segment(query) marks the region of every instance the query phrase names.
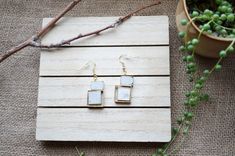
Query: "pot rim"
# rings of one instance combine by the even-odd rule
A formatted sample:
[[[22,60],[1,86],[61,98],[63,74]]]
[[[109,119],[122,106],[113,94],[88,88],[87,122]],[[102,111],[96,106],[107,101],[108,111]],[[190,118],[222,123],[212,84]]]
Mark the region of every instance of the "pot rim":
[[[223,38],[210,35],[203,33],[203,35],[211,39],[213,39],[219,41],[229,41],[231,42],[235,39],[229,38]],[[192,19],[189,14],[187,7],[186,0],[183,0],[183,7],[187,17],[191,22]],[[197,25],[193,22],[192,21],[192,25],[200,34],[200,30]]]

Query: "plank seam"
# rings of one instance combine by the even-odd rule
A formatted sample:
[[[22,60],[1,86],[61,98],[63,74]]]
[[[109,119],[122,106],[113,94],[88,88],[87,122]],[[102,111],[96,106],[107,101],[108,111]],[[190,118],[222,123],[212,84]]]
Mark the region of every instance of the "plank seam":
[[[89,77],[87,78],[94,77],[91,75],[40,75],[41,78],[59,78],[57,77],[64,78],[71,78],[75,77],[74,78],[78,77],[79,79],[80,77],[83,78]],[[133,75],[131,76],[138,77],[170,77],[170,75]],[[123,75],[97,75],[97,76],[102,78],[103,77],[111,77],[109,78],[115,77],[119,77]]]
[[[104,47],[169,47],[169,44],[150,44],[146,45],[80,45],[82,46],[76,45],[71,45],[58,47],[58,49],[61,48],[88,48],[97,47],[95,48]]]
[[[153,107],[145,106],[147,107],[139,106],[141,107],[135,106],[131,106],[132,105],[128,106],[124,107],[126,106],[116,106],[118,107],[112,106],[113,107],[109,106],[105,106],[101,108],[90,108],[85,106],[83,107],[76,106],[78,107],[74,106],[60,106],[62,107],[58,106],[53,106],[55,107],[51,106],[39,106],[36,108],[41,108],[56,109],[61,109],[72,108],[87,109],[87,108],[95,110],[95,109],[99,110],[105,108],[114,109],[119,108],[123,109],[126,108],[124,109],[128,108],[133,109],[131,108],[140,109],[144,109],[142,108],[151,109],[168,109],[169,107],[169,109],[172,107],[168,106],[159,106]]]

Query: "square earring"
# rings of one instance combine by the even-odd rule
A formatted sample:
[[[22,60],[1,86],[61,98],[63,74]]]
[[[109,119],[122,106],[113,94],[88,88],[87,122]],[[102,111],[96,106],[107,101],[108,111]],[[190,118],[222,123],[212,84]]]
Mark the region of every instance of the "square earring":
[[[120,81],[120,85],[116,85],[115,88],[115,102],[119,104],[130,104],[131,102],[131,98],[132,90],[134,82],[134,80],[132,76],[128,76],[124,75],[125,76],[121,76]]]
[[[88,90],[87,101],[88,106],[93,107],[102,107],[103,103],[103,96],[104,86],[104,82],[102,81],[93,81],[90,86],[91,90]]]
[[[120,104],[130,104],[131,102],[132,95],[132,91],[134,83],[134,79],[133,76],[128,76],[127,74],[126,67],[123,61],[121,60],[122,56],[119,57],[119,61],[122,65],[122,68],[124,75],[123,74],[120,78],[120,85],[116,85],[115,87],[115,91],[114,96],[115,103]]]
[[[93,72],[93,76],[94,80],[95,81],[91,82],[90,86],[90,90],[88,90],[87,97],[87,104],[89,107],[93,107],[97,108],[99,107],[103,107],[103,98],[104,86],[104,82],[102,81],[97,81],[97,75],[95,73],[96,64],[94,64]]]

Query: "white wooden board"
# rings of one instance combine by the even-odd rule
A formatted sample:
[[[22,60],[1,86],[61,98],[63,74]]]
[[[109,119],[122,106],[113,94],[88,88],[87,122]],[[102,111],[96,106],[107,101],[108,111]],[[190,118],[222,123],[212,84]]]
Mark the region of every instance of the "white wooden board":
[[[101,141],[124,142],[166,142],[170,141],[171,137],[171,128],[170,109],[165,109],[161,108],[157,109],[121,108],[97,109],[75,108],[65,108],[67,109],[59,108],[39,108],[37,116],[37,127],[36,136],[37,140],[46,141]]]
[[[132,102],[130,106],[129,104],[123,105],[125,104],[117,105],[114,101],[114,91],[115,85],[120,84],[120,77],[100,77],[99,80],[105,82],[104,96],[105,96],[104,102],[104,107],[170,107],[170,81],[169,77],[134,77],[134,87],[132,93]],[[82,77],[76,78],[63,78],[40,78],[39,85],[38,106],[43,107],[87,107],[87,92],[90,88],[90,84],[93,78]]]
[[[164,16],[135,16],[116,28],[92,37],[85,38],[77,41],[66,47],[50,50],[43,49],[41,54],[37,122],[36,139],[43,141],[95,141],[130,142],[168,142],[171,138],[170,78],[169,45],[169,26],[168,17]],[[78,18],[64,18],[43,38],[42,43],[47,44],[55,43],[81,33],[83,34],[103,27],[114,22],[118,17],[80,17]],[[120,105],[114,103],[114,86],[119,84],[119,78],[122,73],[122,67],[119,61],[119,57],[123,55],[127,68],[128,75],[134,75],[135,79],[131,105]],[[86,66],[90,62],[96,63],[96,72],[100,80],[105,81],[104,100],[104,108],[95,109],[87,108],[87,93],[92,77],[92,66]],[[47,24],[51,19],[47,18],[43,20],[43,25]]]
[[[150,47],[105,47],[73,48],[67,48],[57,49],[54,51],[45,51],[45,50],[41,53],[40,72],[40,76],[49,76],[56,75],[60,76],[69,75],[77,76],[86,75],[92,75],[92,71],[93,65],[90,63],[90,66],[86,66],[87,63],[92,62],[96,64],[96,70],[98,75],[122,75],[122,67],[119,61],[119,56],[124,56],[123,59],[127,67],[128,74],[135,75],[170,75],[169,64],[169,47],[165,46],[160,47],[154,46]]]
[[[169,31],[168,16],[135,16],[121,25],[116,28],[103,33],[97,36],[93,37],[84,38],[78,41],[73,42],[70,46],[90,46],[125,45],[169,45]],[[56,43],[64,39],[68,39],[77,35],[81,33],[83,34],[97,30],[115,22],[119,17],[80,17],[78,18],[63,18],[45,37],[42,41],[42,43],[47,44]],[[52,18],[47,18],[43,20],[43,26],[45,26]]]

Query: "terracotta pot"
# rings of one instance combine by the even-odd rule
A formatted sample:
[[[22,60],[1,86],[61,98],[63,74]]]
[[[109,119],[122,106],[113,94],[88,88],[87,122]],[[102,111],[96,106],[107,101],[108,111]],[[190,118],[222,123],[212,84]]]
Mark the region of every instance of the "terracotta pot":
[[[200,43],[197,45],[196,50],[195,52],[200,55],[203,56],[211,58],[218,58],[219,56],[219,52],[222,50],[226,49],[231,43],[233,39],[224,38],[220,38],[215,36],[204,34],[203,34],[200,39]],[[179,31],[186,31],[186,26],[182,26],[180,22],[181,22],[182,19],[188,19],[189,22],[191,19],[191,17],[189,15],[186,4],[186,0],[179,0],[176,12],[176,22],[178,30]],[[200,30],[193,22],[189,27],[188,32],[188,39],[197,38],[199,34]]]

